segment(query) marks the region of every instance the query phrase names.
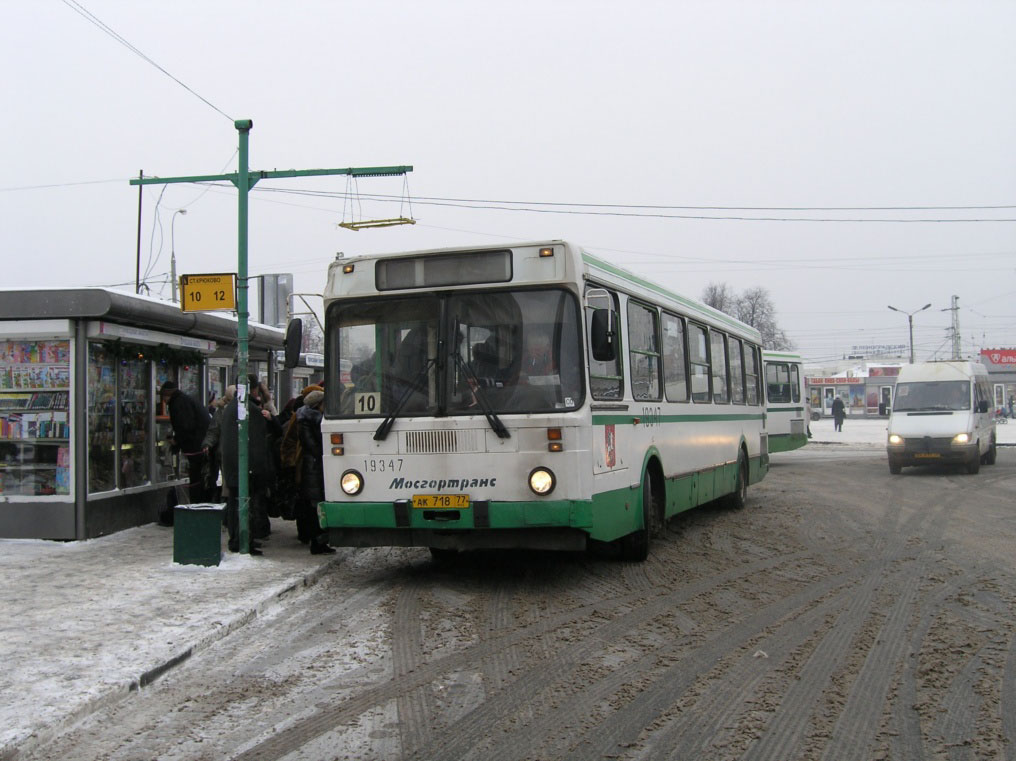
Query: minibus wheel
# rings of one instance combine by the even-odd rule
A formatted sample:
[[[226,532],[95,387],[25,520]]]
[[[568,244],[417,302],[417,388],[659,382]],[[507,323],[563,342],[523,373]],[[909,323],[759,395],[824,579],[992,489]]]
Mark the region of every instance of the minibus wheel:
[[[993,465],[996,463],[997,455],[997,447],[995,439],[992,438],[990,446],[984,458],[984,464],[989,465]]]
[[[891,474],[896,475],[901,474],[902,470],[902,465],[897,459],[890,457],[888,463],[889,461],[889,470]]]
[[[976,452],[973,457],[967,462],[967,474],[974,475],[979,473],[981,461],[980,454]]]

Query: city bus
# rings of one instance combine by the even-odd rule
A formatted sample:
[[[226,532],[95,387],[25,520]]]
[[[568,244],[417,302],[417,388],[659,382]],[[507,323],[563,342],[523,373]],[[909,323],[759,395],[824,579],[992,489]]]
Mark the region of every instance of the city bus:
[[[759,332],[731,317],[613,265],[565,241],[339,258],[330,265],[325,297],[326,414],[323,421],[325,500],[317,505],[320,522],[334,546],[427,546],[439,560],[469,549],[523,549],[583,550],[599,542],[616,548],[623,559],[645,560],[652,536],[676,513],[722,497],[733,507],[743,507],[749,485],[762,480],[769,467]],[[348,359],[348,383],[341,380]]]
[[[805,389],[805,380],[802,357],[798,354],[765,350],[763,356],[765,372],[766,409],[770,452],[790,451],[808,444],[810,408]]]

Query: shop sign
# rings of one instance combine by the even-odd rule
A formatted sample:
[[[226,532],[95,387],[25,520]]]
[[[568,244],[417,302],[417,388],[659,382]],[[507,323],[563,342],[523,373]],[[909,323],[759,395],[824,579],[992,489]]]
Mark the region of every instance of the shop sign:
[[[982,357],[986,358],[991,364],[1010,366],[1016,367],[1016,349],[983,349],[980,353]]]

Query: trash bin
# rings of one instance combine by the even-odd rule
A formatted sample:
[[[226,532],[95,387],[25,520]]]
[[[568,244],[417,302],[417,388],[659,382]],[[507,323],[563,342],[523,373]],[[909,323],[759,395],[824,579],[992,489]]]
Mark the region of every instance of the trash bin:
[[[222,551],[221,530],[222,526],[224,505],[207,503],[177,505],[174,509],[174,534],[173,559],[175,563],[217,566],[221,563]]]

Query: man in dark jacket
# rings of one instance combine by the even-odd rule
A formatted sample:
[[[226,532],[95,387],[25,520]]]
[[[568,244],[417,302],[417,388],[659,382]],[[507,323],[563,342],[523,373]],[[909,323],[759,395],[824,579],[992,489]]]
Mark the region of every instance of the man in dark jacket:
[[[314,390],[304,396],[304,404],[296,412],[300,450],[299,471],[300,497],[297,503],[296,512],[299,535],[309,539],[311,554],[331,554],[336,551],[327,544],[326,538],[322,532],[317,513],[317,504],[324,500],[323,449],[321,423],[323,415],[321,410],[324,399],[324,392]]]
[[[228,549],[233,552],[239,552],[239,533],[238,488],[239,481],[238,460],[238,401],[235,397],[223,409],[222,414],[219,445],[221,451],[223,484],[228,492],[226,500],[226,519],[228,534]],[[251,501],[266,488],[263,476],[267,469],[266,422],[259,407],[248,395],[246,401],[248,430],[248,496]],[[251,555],[261,555],[260,544],[252,540],[249,549]]]
[[[206,408],[191,396],[181,391],[173,381],[167,381],[160,387],[160,395],[164,405],[168,408],[172,431],[169,441],[175,447],[188,459],[189,495],[192,504],[206,502],[206,492],[204,480],[207,463],[207,453],[204,448],[203,442],[209,426],[210,418]]]

